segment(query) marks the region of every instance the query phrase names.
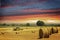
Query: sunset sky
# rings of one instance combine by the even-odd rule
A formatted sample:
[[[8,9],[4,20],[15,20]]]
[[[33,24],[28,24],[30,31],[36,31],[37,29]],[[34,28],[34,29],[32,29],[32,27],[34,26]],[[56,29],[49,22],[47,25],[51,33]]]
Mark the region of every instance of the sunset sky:
[[[28,20],[60,20],[60,0],[0,0],[1,1],[0,6],[1,4],[0,10],[1,8],[0,13],[0,22],[16,22]]]

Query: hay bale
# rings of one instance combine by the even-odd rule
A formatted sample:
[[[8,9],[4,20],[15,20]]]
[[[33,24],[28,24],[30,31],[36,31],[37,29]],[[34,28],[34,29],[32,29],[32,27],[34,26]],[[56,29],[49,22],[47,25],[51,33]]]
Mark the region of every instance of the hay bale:
[[[50,35],[56,33],[58,33],[58,28],[56,27],[47,27],[48,30]]]
[[[6,33],[2,32],[0,33],[3,35]]]
[[[60,27],[56,27],[58,28],[58,32],[60,32],[59,29],[60,31]]]
[[[48,28],[40,28],[39,31],[39,38],[49,38],[49,33],[47,29]]]
[[[43,31],[43,37],[45,38],[49,38],[49,32],[45,26],[43,29],[42,27]]]
[[[49,33],[50,36],[52,33],[51,29],[53,28],[51,27],[47,27],[47,29]]]
[[[52,34],[57,33],[58,33],[58,28],[56,27],[52,27],[51,30]]]
[[[43,38],[43,30],[41,29],[39,29],[39,38]]]
[[[21,28],[17,27],[12,30],[14,31],[19,31],[20,29]]]

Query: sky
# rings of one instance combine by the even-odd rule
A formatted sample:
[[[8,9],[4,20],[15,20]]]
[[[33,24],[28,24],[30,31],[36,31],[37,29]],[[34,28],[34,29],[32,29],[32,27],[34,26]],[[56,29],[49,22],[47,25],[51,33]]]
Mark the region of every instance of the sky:
[[[59,22],[60,24],[60,15],[52,14],[44,14],[40,15],[42,14],[38,14],[36,15],[30,15],[18,16],[6,16],[0,17],[1,21],[0,19],[0,23],[19,23],[24,21],[35,20],[39,20],[47,22],[45,21],[51,21],[49,20],[56,22]],[[55,20],[56,20],[57,21],[55,21]]]
[[[60,11],[60,0],[1,0],[1,4],[0,2],[1,6],[0,8],[1,12],[0,13],[1,13],[0,17],[1,15],[4,16],[9,15],[7,16],[12,15],[22,15],[29,14],[33,14],[37,12],[41,12],[41,11],[45,12],[46,11],[47,12],[49,12],[45,10],[49,10],[50,13],[52,9],[53,12],[57,12],[53,10],[57,10]],[[43,10],[44,10],[44,11],[43,11]]]
[[[16,21],[21,20],[34,20],[38,19],[39,21],[39,19],[48,20],[46,19],[51,20],[60,20],[60,0],[0,0],[0,6],[1,4],[0,9],[0,23],[2,21],[3,23],[3,21],[7,22],[9,19],[9,21],[13,21],[16,20],[14,21],[18,20]]]

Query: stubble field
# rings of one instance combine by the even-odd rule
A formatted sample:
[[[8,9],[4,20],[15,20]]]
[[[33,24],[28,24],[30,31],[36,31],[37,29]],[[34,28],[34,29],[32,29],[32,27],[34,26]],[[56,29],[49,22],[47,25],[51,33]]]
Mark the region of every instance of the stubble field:
[[[39,39],[39,30],[41,27],[24,27],[20,27],[20,30],[16,31],[12,30],[15,28],[13,27],[9,27],[5,28],[0,28],[0,40],[60,40],[60,27],[56,27],[58,28],[58,33],[53,34],[49,35],[49,38],[43,38]],[[42,27],[43,28],[47,28],[47,27]],[[49,28],[50,28],[49,26],[48,29]]]

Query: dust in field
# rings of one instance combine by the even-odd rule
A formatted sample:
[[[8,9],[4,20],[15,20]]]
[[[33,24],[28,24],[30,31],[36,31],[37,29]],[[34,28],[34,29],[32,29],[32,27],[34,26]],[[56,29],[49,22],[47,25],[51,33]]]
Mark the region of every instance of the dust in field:
[[[10,30],[6,31],[3,31],[5,30],[1,31],[3,28],[1,29],[0,27],[0,40],[60,40],[60,27],[58,27],[58,29],[59,33],[56,33],[49,36],[51,37],[47,38],[43,38],[39,39],[39,31],[40,27],[22,27],[20,28],[24,30],[17,31],[13,31],[13,28],[6,28]]]

